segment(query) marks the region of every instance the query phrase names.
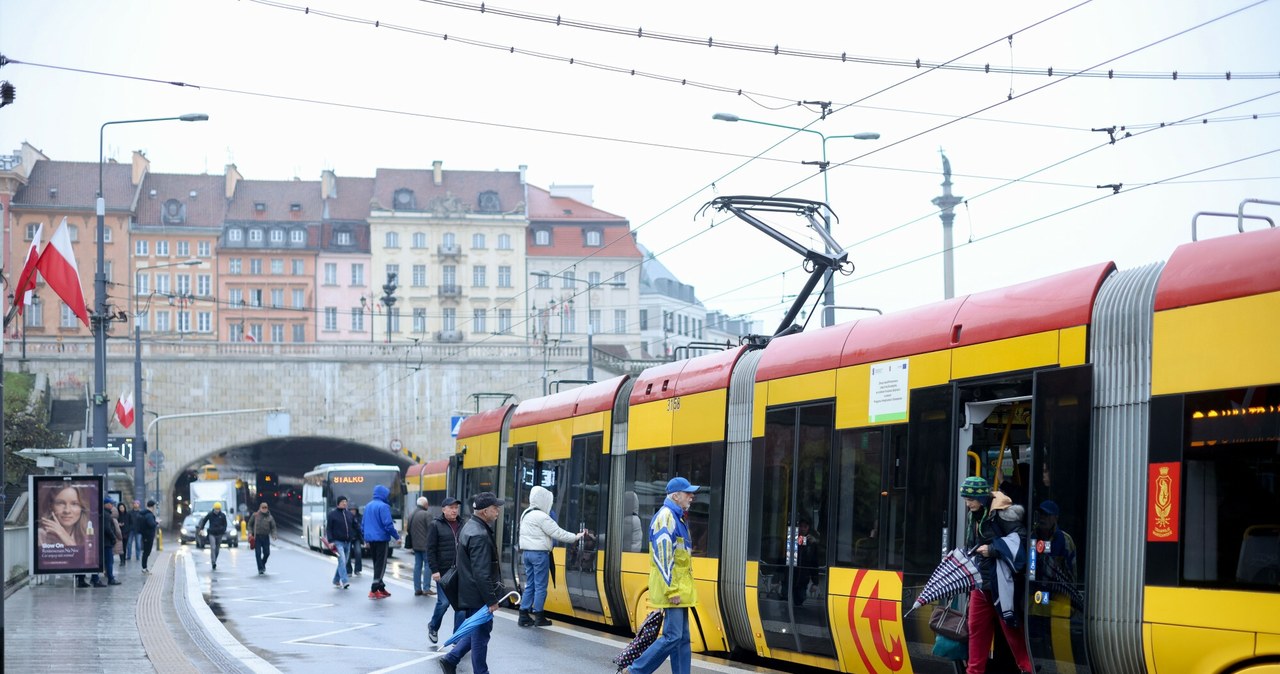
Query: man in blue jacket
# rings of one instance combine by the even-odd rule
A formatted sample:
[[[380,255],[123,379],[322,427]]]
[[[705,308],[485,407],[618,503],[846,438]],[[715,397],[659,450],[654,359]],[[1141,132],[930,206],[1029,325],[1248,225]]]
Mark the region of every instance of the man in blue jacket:
[[[373,559],[373,578],[369,599],[382,599],[390,596],[383,581],[387,558],[389,539],[394,538],[397,542],[401,539],[392,519],[389,502],[389,489],[383,485],[376,485],[373,492],[373,498],[364,508],[362,527],[364,539],[369,545]]]

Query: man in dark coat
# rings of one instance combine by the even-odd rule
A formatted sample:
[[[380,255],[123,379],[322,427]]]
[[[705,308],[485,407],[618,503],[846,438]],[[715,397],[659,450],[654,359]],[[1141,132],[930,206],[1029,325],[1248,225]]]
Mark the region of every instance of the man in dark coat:
[[[454,610],[463,620],[480,611],[495,612],[503,594],[500,569],[493,525],[501,514],[502,502],[492,492],[481,492],[473,497],[473,517],[461,528],[457,549],[457,605]],[[444,674],[455,674],[457,666],[463,656],[470,652],[473,674],[488,674],[487,651],[493,624],[491,620],[481,624],[457,642],[451,651],[438,661]]]
[[[207,532],[211,564],[213,570],[217,569],[217,560],[222,542],[228,528],[228,520],[226,515],[222,510],[222,502],[214,502],[212,510],[203,517],[197,526],[197,536],[204,536]]]
[[[137,521],[137,530],[141,537],[141,569],[144,574],[149,574],[148,561],[154,542],[158,527],[158,523],[155,514],[156,501],[148,500],[146,504],[146,509],[141,512]]]
[[[343,589],[349,589],[348,560],[352,542],[358,538],[356,519],[348,509],[348,499],[344,496],[338,496],[336,506],[328,515],[326,526],[327,540],[334,545],[338,562],[333,579],[334,586]]]
[[[459,516],[460,502],[454,497],[445,497],[442,503],[440,514],[433,519],[427,533],[427,551],[429,566],[433,571],[432,578],[438,583],[441,576],[455,565],[457,543],[464,520]],[[437,596],[434,612],[428,626],[428,636],[432,643],[438,643],[438,633],[444,614],[449,607],[449,602],[444,593],[440,592]],[[460,613],[455,609],[455,631],[461,623]]]

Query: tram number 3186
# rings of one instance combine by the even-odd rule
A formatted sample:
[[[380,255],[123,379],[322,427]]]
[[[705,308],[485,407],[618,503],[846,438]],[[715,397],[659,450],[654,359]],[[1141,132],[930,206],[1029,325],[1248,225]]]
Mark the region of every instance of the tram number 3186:
[[[667,403],[667,410],[672,412],[680,410],[680,397],[674,397],[676,398],[669,399]]]

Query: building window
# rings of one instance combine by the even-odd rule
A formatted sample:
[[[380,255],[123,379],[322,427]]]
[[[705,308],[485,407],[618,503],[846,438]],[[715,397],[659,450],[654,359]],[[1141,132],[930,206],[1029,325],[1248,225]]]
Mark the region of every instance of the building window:
[[[187,241],[179,241],[176,245],[177,257],[187,258],[190,257],[190,243]]]
[[[576,315],[570,303],[563,313],[562,322],[562,328],[564,332],[571,333],[576,333]]]
[[[229,305],[232,307],[244,306],[243,290],[238,288],[234,288],[229,290]]]
[[[156,332],[169,332],[171,329],[171,313],[168,311],[158,311],[156,314]]]
[[[625,285],[625,277],[623,272],[617,272],[612,275],[611,283],[617,286],[621,286]]]
[[[476,333],[487,333],[487,310],[483,308],[473,309],[472,331]]]
[[[395,307],[390,310],[391,325],[392,324],[391,330],[394,334],[400,332],[400,313],[401,309],[399,307]]]
[[[339,231],[334,233],[334,244],[342,246],[351,245],[352,241],[352,237],[350,231]]]
[[[250,242],[259,243],[263,241],[263,230],[254,228],[250,230],[248,239]]]
[[[338,320],[337,307],[324,307],[324,329],[327,331],[332,331],[337,330]]]
[[[648,309],[639,309],[639,329],[643,331],[648,329]]]
[[[143,257],[148,256],[149,243],[148,240],[143,239],[135,240],[135,256]]]
[[[291,259],[292,266],[292,275],[298,276],[305,275],[305,260],[301,259]]]
[[[149,292],[149,275],[145,273],[139,272],[135,274],[134,289],[136,295],[147,295]]]
[[[567,289],[571,289],[575,288],[575,272],[571,270],[569,271],[565,271],[561,276],[562,284],[562,288]]]
[[[42,304],[39,296],[32,294],[30,305],[24,310],[24,319],[26,327],[43,327],[42,316]]]
[[[243,239],[243,234],[242,230],[236,228],[228,229],[227,235],[228,241],[233,242],[239,242]]]
[[[305,244],[306,234],[305,229],[293,229],[290,233],[291,242],[297,244]]]
[[[534,232],[534,244],[537,246],[549,246],[551,243],[551,236],[549,230],[541,229]]]
[[[394,191],[393,196],[393,209],[398,210],[412,210],[416,208],[416,199],[413,191],[406,188],[401,188]]]
[[[546,272],[535,272],[534,275],[536,279],[536,287],[540,289],[550,288],[550,283],[551,275]]]
[[[207,334],[212,332],[212,316],[211,312],[205,311],[197,312],[197,330],[198,332]]]
[[[442,312],[442,329],[445,331],[452,331],[456,330],[456,309],[452,308],[445,308]]]
[[[157,257],[169,257],[169,242],[166,240],[157,240],[155,243],[155,251]]]
[[[351,316],[351,330],[355,332],[364,332],[364,307],[353,307],[350,312]]]
[[[197,287],[196,294],[201,297],[208,297],[212,296],[211,283],[211,275],[207,274],[199,274],[197,277]]]
[[[305,291],[302,289],[293,289],[292,291],[293,309],[305,309]]]
[[[259,323],[254,323],[249,325],[249,334],[255,342],[262,343],[262,325]]]
[[[590,334],[599,334],[600,330],[601,310],[593,309],[588,314],[588,330]]]
[[[284,305],[284,289],[280,288],[274,288],[270,290],[271,302],[271,306],[274,308],[282,308]]]
[[[412,236],[412,247],[418,249],[427,248],[427,238],[425,233],[421,232],[415,232]]]
[[[498,241],[497,248],[500,250],[512,250],[511,241],[511,236],[508,234],[500,234],[498,237]]]
[[[492,190],[488,190],[480,193],[478,197],[478,212],[485,213],[497,213],[501,212],[501,202],[498,193]]]
[[[229,325],[229,337],[230,341],[235,342],[243,341],[243,325],[238,323]]]
[[[211,243],[208,241],[197,241],[197,256],[202,258],[211,256]]]
[[[365,286],[364,263],[353,263],[351,266],[351,286]]]
[[[63,303],[60,306],[61,310],[60,321],[60,327],[65,328],[74,328],[80,323],[79,319],[67,304]]]
[[[302,343],[306,341],[306,325],[299,323],[292,326],[293,342],[298,343]]]
[[[497,285],[501,288],[510,288],[512,283],[512,274],[510,266],[498,266],[498,272]]]
[[[280,244],[284,242],[285,238],[284,231],[280,229],[272,229],[269,236],[270,242],[274,244]]]
[[[443,246],[448,249],[452,249],[457,246],[456,239],[456,235],[452,232],[443,234]]]
[[[427,267],[425,264],[416,264],[412,266],[412,274],[411,278],[412,286],[417,287],[422,287],[426,285]]]
[[[263,272],[263,268],[262,259],[258,258],[250,258],[250,274],[255,275],[261,275]]]
[[[251,307],[260,308],[263,306],[263,289],[249,289],[249,304]]]
[[[67,226],[69,239],[73,242],[79,242],[78,231],[78,226],[69,224]]]
[[[176,311],[177,325],[177,332],[182,333],[187,333],[191,331],[190,312],[184,310]]]
[[[602,239],[601,232],[597,230],[589,230],[585,232],[585,246],[596,247],[601,246],[601,241]]]
[[[510,309],[498,309],[498,332],[502,334],[510,334],[512,327],[512,313]]]
[[[398,284],[401,280],[399,273],[399,264],[388,264],[386,267],[386,278],[388,283],[395,279]]]
[[[397,232],[387,232],[385,235],[385,248],[399,248],[399,237]]]
[[[412,321],[413,325],[412,329],[414,333],[424,333],[426,330],[426,308],[413,308]]]
[[[482,233],[475,233],[472,238],[472,248],[477,249],[486,249],[486,236]]]
[[[473,268],[473,286],[478,287],[483,287],[487,285],[486,272],[486,267],[482,265],[475,265]]]
[[[627,332],[627,311],[622,309],[618,309],[614,311],[614,333],[619,334],[623,334]]]
[[[156,288],[156,292],[163,295],[167,295],[170,294],[170,276],[166,273],[157,273],[155,276]]]
[[[446,265],[442,267],[442,285],[451,287],[457,285],[456,270],[456,266],[452,265]]]
[[[228,259],[228,274],[233,275],[238,275],[242,274],[242,259],[237,257]]]
[[[177,294],[186,296],[191,294],[191,274],[178,274],[176,278],[176,290]]]
[[[337,263],[324,263],[324,278],[323,283],[326,285],[337,285]]]
[[[591,286],[596,286],[600,285],[601,281],[601,273],[594,271],[588,273],[588,284]]]
[[[271,341],[274,342],[280,343],[284,341],[284,324],[273,323],[271,326]]]
[[[34,239],[35,233],[40,226],[40,223],[31,223],[26,226],[26,233],[25,240],[30,241]]]
[[[274,275],[284,275],[284,260],[279,258],[272,258],[270,263],[271,273]]]
[[[104,227],[104,237],[103,239],[104,243],[111,243],[113,239],[113,230],[109,227]],[[95,227],[95,235],[94,239],[96,244],[97,236]]]

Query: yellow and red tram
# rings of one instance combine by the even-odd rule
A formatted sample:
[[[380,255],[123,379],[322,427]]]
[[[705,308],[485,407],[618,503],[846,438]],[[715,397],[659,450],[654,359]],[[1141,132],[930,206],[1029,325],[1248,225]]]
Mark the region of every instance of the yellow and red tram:
[[[695,651],[739,652],[841,672],[952,671],[952,663],[934,657],[927,612],[902,614],[963,526],[957,487],[968,475],[983,475],[1027,508],[1031,556],[1024,589],[1028,648],[1041,672],[1276,672],[1280,667],[1280,231],[1272,229],[1183,245],[1166,262],[1121,272],[1108,263],[922,307],[681,361],[476,415],[463,422],[449,471],[454,494],[493,490],[508,500],[502,527],[504,574],[520,583],[512,542],[529,487],[539,483],[556,493],[555,519],[566,529],[592,532],[583,543],[557,550],[547,611],[632,630],[647,612],[648,536],[634,536],[637,520],[646,528],[667,479],[678,474],[708,488],[690,512],[699,600],[692,622]]]

